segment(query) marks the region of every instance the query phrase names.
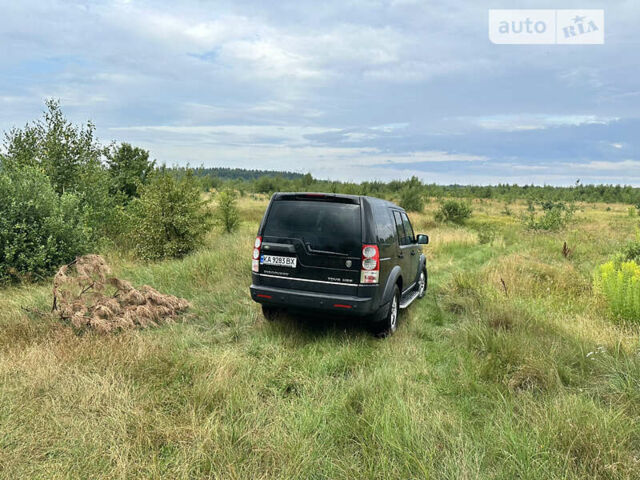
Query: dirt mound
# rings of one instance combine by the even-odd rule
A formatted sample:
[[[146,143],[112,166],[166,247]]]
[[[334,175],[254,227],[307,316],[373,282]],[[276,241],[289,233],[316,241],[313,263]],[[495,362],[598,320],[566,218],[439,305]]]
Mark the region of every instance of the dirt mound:
[[[188,301],[171,295],[165,295],[146,285],[136,289],[129,282],[111,276],[111,270],[102,257],[98,255],[86,255],[78,258],[73,262],[60,268],[54,278],[53,293],[53,309],[62,319],[69,320],[75,328],[91,328],[101,332],[108,332],[119,329],[144,328],[172,322],[175,317],[190,306]]]

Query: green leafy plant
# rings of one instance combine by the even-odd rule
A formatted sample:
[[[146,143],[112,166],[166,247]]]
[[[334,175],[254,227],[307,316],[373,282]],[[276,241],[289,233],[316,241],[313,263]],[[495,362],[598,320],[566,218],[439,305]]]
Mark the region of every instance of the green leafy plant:
[[[140,148],[131,145],[127,143],[123,143],[118,146],[112,146],[107,155],[107,164],[111,180],[111,192],[115,194],[123,194],[126,200],[139,196],[139,187],[146,183],[155,165],[155,161],[149,161],[149,152]]]
[[[636,322],[640,322],[640,267],[636,262],[632,261],[618,263],[614,261],[610,261],[598,267],[594,279],[594,286],[597,291],[604,295],[613,314],[623,320]]]
[[[535,212],[535,207],[533,201],[529,199],[528,201],[527,199],[527,211],[531,212],[531,213]]]
[[[614,260],[617,264],[624,262],[633,261],[640,264],[640,230],[637,230],[635,239],[627,243],[616,256]]]
[[[489,225],[483,224],[478,226],[477,230],[478,240],[480,244],[488,244],[492,243],[496,236],[496,232],[494,228]]]
[[[199,184],[190,172],[179,180],[164,170],[160,170],[148,184],[141,187],[139,198],[130,203],[128,210],[130,235],[133,241],[136,254],[142,258],[153,260],[171,257],[181,257],[191,252],[203,243],[204,237],[211,227],[211,212],[208,207],[208,201],[202,199]]]
[[[446,200],[441,205],[435,215],[435,220],[439,222],[448,222],[460,224],[464,223],[472,214],[472,210],[469,204],[462,201],[454,200]]]
[[[46,108],[42,118],[28,124],[21,129],[13,129],[5,134],[4,148],[0,155],[0,167],[5,170],[20,170],[26,167],[32,167],[45,174],[54,191],[59,195],[68,194],[76,194],[85,213],[84,217],[90,226],[95,241],[107,233],[115,206],[121,202],[121,198],[110,191],[111,178],[102,162],[105,152],[95,136],[95,127],[90,121],[83,125],[72,124],[64,115],[57,100],[50,99],[45,102]]]
[[[555,231],[566,227],[573,217],[575,209],[572,205],[568,207],[563,203],[543,202],[542,206],[543,212],[540,216],[535,213],[531,213],[522,217],[522,221],[526,228],[532,230]]]
[[[52,274],[60,265],[68,263],[76,257],[89,251],[92,246],[92,235],[86,221],[86,213],[83,209],[79,197],[72,193],[56,194],[47,176],[36,167],[26,166],[21,168],[0,171],[0,251],[0,284],[11,281],[39,279]]]
[[[399,203],[405,210],[409,211],[418,212],[423,212],[425,203],[422,188],[413,186],[415,187],[406,187],[400,192],[400,196]]]
[[[240,218],[236,203],[236,194],[233,190],[227,189],[218,193],[217,198],[216,220],[218,224],[222,226],[227,233],[231,233],[236,230],[240,222]]]
[[[75,125],[67,120],[63,114],[58,101],[52,99],[45,101],[46,109],[42,118],[27,124],[23,129],[11,129],[5,136],[4,148],[5,152],[0,159],[4,168],[20,168],[26,166],[38,167],[48,176],[57,194],[72,191],[77,191],[89,171],[95,171],[95,167],[100,167],[104,151],[95,138],[95,126],[90,122],[83,126]]]

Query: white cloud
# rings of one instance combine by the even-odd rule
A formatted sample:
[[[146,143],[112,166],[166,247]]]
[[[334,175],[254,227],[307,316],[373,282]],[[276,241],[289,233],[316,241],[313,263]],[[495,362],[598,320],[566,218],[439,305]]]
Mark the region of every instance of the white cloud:
[[[597,124],[604,125],[620,119],[617,117],[604,117],[592,114],[587,115],[579,114],[537,114],[535,115],[498,115],[466,119],[487,130],[494,130],[510,132],[515,131],[540,130],[554,127],[565,126],[569,126],[592,125]]]
[[[613,171],[626,172],[631,176],[640,176],[640,161],[629,159],[621,161],[590,161],[582,163],[570,163],[564,164],[570,168],[603,171]]]

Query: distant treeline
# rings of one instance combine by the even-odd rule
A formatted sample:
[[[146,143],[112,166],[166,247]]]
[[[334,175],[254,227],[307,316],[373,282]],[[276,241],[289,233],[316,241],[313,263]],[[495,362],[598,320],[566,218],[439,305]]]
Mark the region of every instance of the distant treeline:
[[[253,169],[215,167],[217,168],[201,168],[195,169],[195,173],[199,176],[219,178],[225,180],[256,180],[261,177],[268,176],[276,176],[287,179],[300,179],[304,174],[285,171],[272,171]]]
[[[269,194],[279,191],[317,191],[339,193],[370,195],[385,198],[396,199],[409,189],[426,197],[437,197],[498,199],[509,201],[519,199],[538,201],[593,202],[640,204],[640,188],[617,185],[585,185],[579,184],[563,187],[549,186],[500,184],[489,186],[424,184],[416,177],[407,180],[354,182],[344,182],[314,179],[310,174],[286,172],[221,168],[194,169],[205,190],[225,188],[233,188],[243,193],[260,193]],[[186,168],[174,168],[173,170],[179,177],[186,172]]]

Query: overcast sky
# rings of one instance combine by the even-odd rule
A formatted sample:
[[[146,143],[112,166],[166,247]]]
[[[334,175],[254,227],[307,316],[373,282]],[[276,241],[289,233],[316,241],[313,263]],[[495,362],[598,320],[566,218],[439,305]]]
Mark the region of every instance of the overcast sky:
[[[58,97],[67,116],[77,122],[93,120],[102,141],[127,141],[148,149],[160,163],[310,171],[314,176],[344,180],[391,179],[417,175],[426,182],[492,184],[501,182],[550,184],[597,183],[640,184],[640,4],[639,0],[545,2],[452,0],[326,1],[90,1],[0,1],[0,129],[4,130],[40,116],[45,98]],[[493,45],[488,38],[488,8],[600,8],[605,7],[606,40],[604,45]]]

